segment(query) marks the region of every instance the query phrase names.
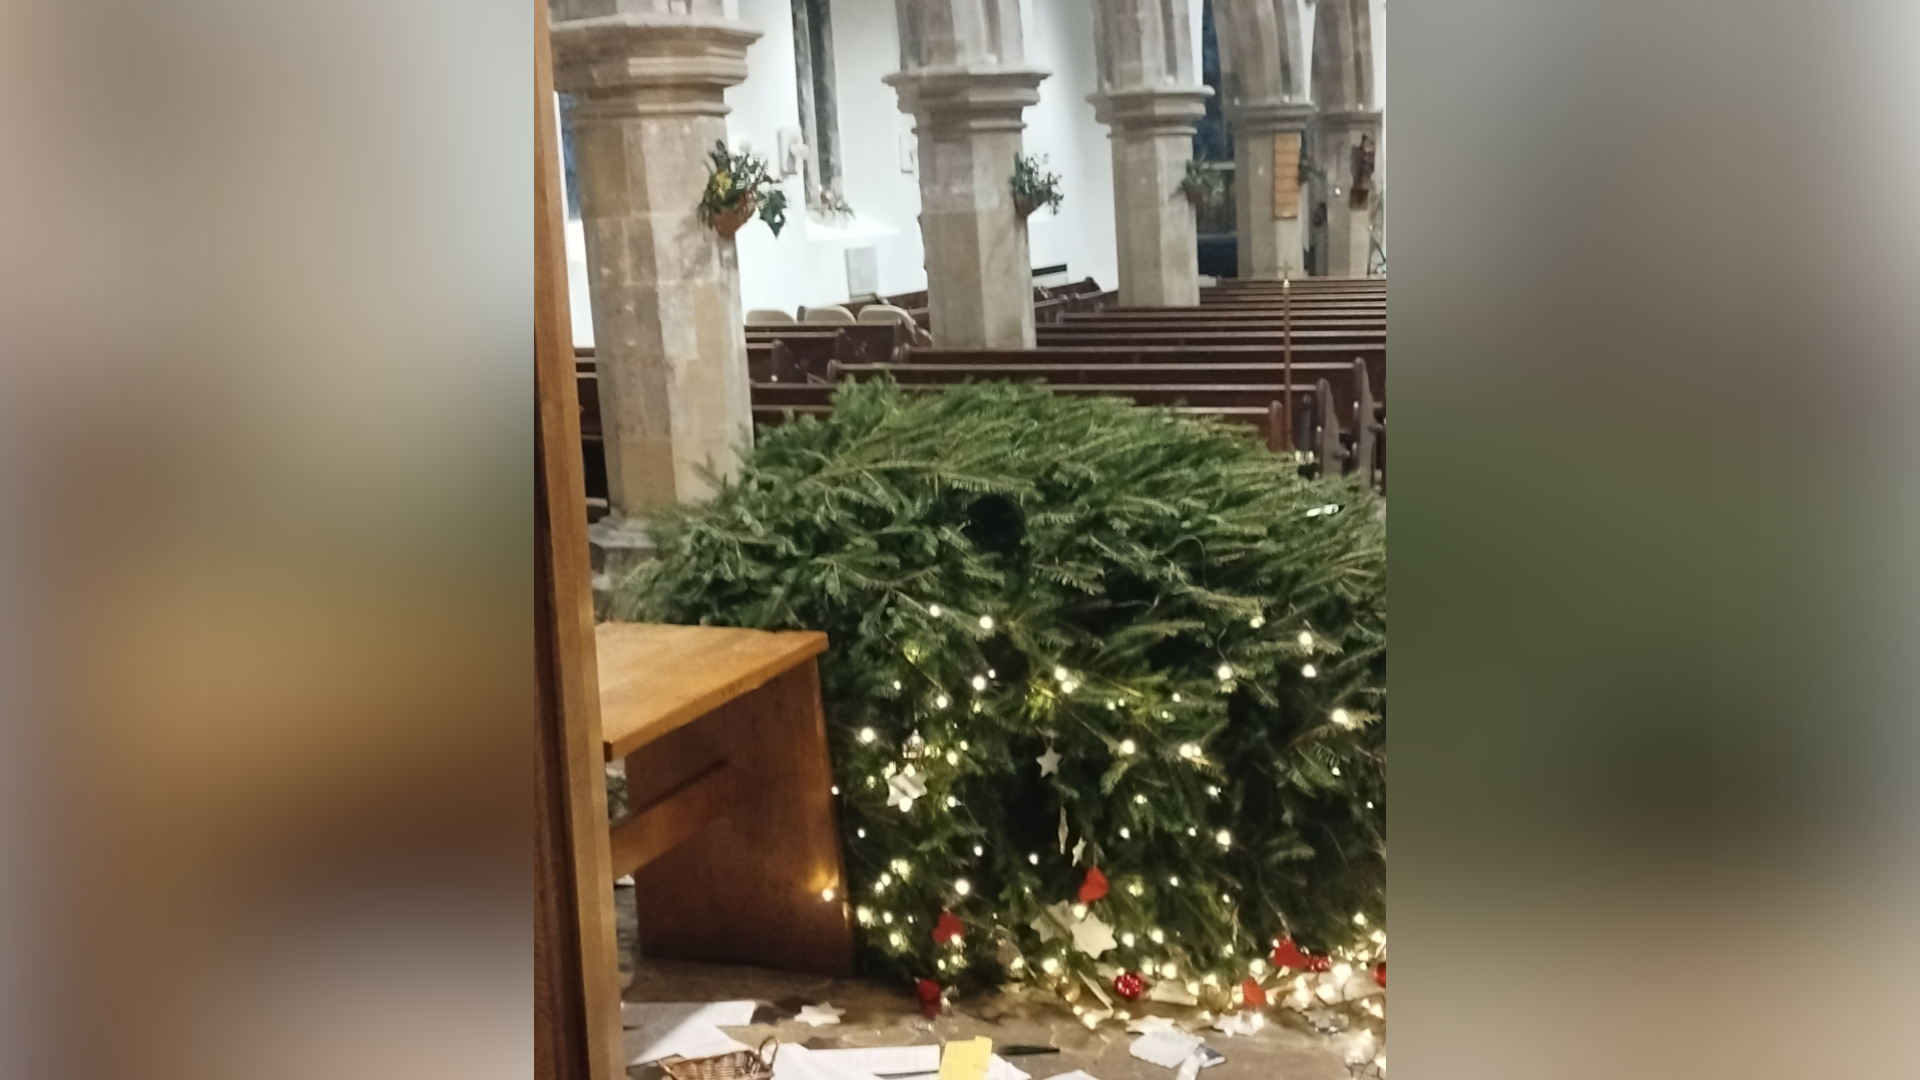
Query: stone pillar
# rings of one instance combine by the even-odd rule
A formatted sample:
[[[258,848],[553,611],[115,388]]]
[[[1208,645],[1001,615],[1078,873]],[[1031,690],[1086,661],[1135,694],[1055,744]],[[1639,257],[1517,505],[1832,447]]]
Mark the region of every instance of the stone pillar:
[[[1022,148],[1023,109],[1038,102],[1038,85],[1048,73],[1030,69],[969,69],[961,67],[927,67],[899,72],[883,79],[898,91],[900,108],[915,117],[921,190],[920,220],[928,279],[930,332],[942,348],[1031,348],[1035,344],[1031,271],[1026,221],[1014,210],[1010,185],[1015,158]]]
[[[1145,307],[1196,306],[1199,302],[1195,211],[1181,187],[1192,152],[1192,135],[1210,89],[1200,87],[1180,89],[1134,89],[1092,95],[1097,120],[1110,125],[1120,305]]]
[[[1306,185],[1301,182],[1298,164],[1306,152],[1305,135],[1312,106],[1293,104],[1242,105],[1229,110],[1228,118],[1234,134],[1238,272],[1241,279],[1271,280],[1306,275],[1304,252],[1308,238],[1306,226],[1311,204]]]
[[[612,513],[591,531],[611,572],[615,550],[648,549],[644,528],[646,516],[673,503],[704,498],[713,491],[701,468],[725,475],[738,468],[738,450],[752,439],[749,384],[735,244],[699,222],[696,210],[707,180],[708,152],[726,137],[723,91],[746,79],[746,49],[760,32],[718,16],[716,3],[690,15],[684,3],[672,14],[661,5],[556,21],[552,28],[556,90],[574,94],[573,122]],[[556,16],[583,4],[556,4]]]
[[[1364,136],[1371,140],[1377,152],[1381,130],[1380,113],[1372,110],[1323,111],[1316,119],[1318,158],[1327,172],[1327,242],[1326,277],[1365,277],[1368,273],[1371,249],[1371,197],[1363,196],[1360,205],[1354,205],[1354,151]],[[1371,190],[1377,195],[1378,177],[1371,178]]]

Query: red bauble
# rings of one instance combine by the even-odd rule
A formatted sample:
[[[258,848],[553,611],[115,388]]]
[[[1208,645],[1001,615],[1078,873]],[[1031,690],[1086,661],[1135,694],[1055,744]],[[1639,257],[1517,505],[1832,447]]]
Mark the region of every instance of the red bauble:
[[[1263,1007],[1268,1003],[1266,993],[1256,980],[1250,977],[1244,980],[1242,987],[1243,1004],[1249,1008],[1256,1008]]]
[[[923,978],[917,981],[917,990],[922,1013],[929,1018],[938,1017],[942,1010],[942,988],[936,981]]]
[[[1379,961],[1374,968],[1374,977],[1377,984],[1384,989],[1387,984],[1386,977],[1387,966],[1385,961]]]
[[[1281,938],[1272,955],[1271,962],[1277,967],[1283,967],[1314,972],[1323,972],[1329,970],[1332,961],[1326,956],[1308,954],[1300,950],[1289,935]]]
[[[1141,975],[1135,972],[1124,972],[1114,977],[1113,988],[1116,994],[1124,1000],[1131,1001],[1138,999],[1145,990],[1145,982]]]
[[[1099,868],[1090,867],[1078,892],[1078,899],[1083,904],[1091,904],[1107,895],[1109,887],[1108,880]]]
[[[932,934],[933,940],[940,944],[946,944],[961,937],[964,932],[964,925],[959,918],[950,912],[943,912],[937,921]]]

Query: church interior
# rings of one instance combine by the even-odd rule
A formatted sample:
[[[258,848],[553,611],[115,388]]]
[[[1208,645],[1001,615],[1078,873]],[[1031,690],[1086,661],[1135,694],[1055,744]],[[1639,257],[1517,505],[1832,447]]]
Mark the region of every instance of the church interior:
[[[584,989],[567,1007],[586,1031],[595,1076],[1065,1078],[1386,1076],[1385,836],[1386,150],[1383,0],[553,0],[538,92],[542,525],[553,551],[554,679],[580,684],[557,696],[550,751],[556,922]]]

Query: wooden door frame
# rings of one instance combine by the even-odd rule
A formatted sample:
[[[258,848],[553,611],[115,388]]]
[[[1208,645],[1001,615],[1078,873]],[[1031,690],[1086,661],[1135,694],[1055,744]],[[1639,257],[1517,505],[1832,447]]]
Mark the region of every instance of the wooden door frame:
[[[536,388],[535,591],[536,752],[535,759],[535,1080],[618,1080],[625,1075],[607,823],[607,810],[580,440],[564,242],[564,213],[546,0],[533,0],[535,24],[534,149],[534,291]]]

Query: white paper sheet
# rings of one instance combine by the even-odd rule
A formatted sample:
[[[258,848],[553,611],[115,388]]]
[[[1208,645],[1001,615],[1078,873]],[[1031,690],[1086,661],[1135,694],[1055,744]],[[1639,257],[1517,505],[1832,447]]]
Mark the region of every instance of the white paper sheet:
[[[1099,1080],[1082,1070],[1076,1070],[1068,1073],[1058,1074],[1055,1076],[1047,1078],[1047,1080]]]
[[[827,1067],[887,1080],[937,1080],[942,1047],[936,1043],[930,1045],[816,1050],[810,1052],[810,1057]],[[1031,1080],[1031,1076],[997,1054],[991,1057],[986,1080]]]
[[[1131,1055],[1166,1068],[1176,1068],[1187,1058],[1200,1048],[1203,1041],[1200,1037],[1176,1029],[1153,1031],[1135,1040],[1129,1048]]]
[[[750,1023],[758,1003],[751,1001],[729,1001],[710,1003],[622,1003],[625,1048],[631,1065],[676,1055],[689,1058],[714,1056],[748,1048],[718,1029],[722,1026],[742,1026]]]

